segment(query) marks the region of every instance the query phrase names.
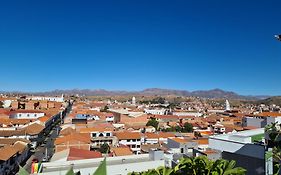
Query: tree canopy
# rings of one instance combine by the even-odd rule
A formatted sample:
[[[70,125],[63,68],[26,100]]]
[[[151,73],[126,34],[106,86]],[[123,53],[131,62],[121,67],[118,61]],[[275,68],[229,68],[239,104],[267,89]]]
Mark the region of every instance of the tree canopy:
[[[105,144],[101,145],[100,149],[99,147],[99,152],[100,152],[104,154],[110,152],[110,147],[107,143],[103,143]]]
[[[232,160],[232,161],[225,160],[223,159],[219,159],[215,161],[210,160],[205,156],[198,156],[200,157],[190,158],[182,158],[179,163],[178,165],[177,165],[173,168],[164,167],[160,167],[156,169],[152,169],[147,171],[141,172],[134,172],[127,174],[130,175],[244,175],[246,174],[246,170],[244,168],[240,167],[235,167],[236,162]]]
[[[159,122],[154,118],[152,118],[147,122],[146,126],[152,126],[156,129],[158,129]]]

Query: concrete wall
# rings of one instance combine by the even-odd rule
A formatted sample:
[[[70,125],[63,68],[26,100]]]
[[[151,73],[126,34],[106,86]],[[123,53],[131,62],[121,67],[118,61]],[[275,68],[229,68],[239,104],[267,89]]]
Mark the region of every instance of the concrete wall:
[[[227,152],[223,152],[222,154],[222,158],[224,159],[231,160],[235,160],[236,162],[236,166],[242,167],[246,169],[247,171],[247,175],[264,175],[265,173],[265,161],[264,159],[260,159],[244,155],[236,154]]]
[[[134,172],[132,171],[138,172],[145,171],[149,169],[154,169],[160,166],[164,166],[165,164],[165,160],[154,160],[156,161],[149,160],[149,155],[147,154],[144,154],[140,155],[126,156],[112,157],[108,157],[107,160],[107,174],[110,175],[126,175],[130,172]],[[84,175],[93,174],[102,160],[104,159],[102,158],[95,158],[97,159],[80,160],[63,162],[58,165],[56,162],[52,163],[43,163],[43,173],[39,173],[43,175],[46,175],[44,174],[53,175],[66,174],[67,171],[71,166],[72,163],[75,172],[80,170],[81,174]]]
[[[217,150],[224,151],[232,153],[236,153],[249,156],[252,157],[254,157],[262,159],[264,158],[265,150],[264,146],[260,145],[252,144],[248,144],[231,141],[227,141],[213,138],[209,138],[209,148]]]
[[[242,121],[242,125],[243,127],[252,126],[259,128],[262,128],[262,124],[265,120],[264,118],[248,117],[244,117]]]

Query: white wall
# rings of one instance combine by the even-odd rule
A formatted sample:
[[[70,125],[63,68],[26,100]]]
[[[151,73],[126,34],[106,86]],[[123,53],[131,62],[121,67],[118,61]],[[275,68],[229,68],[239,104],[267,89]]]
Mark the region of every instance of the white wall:
[[[40,100],[38,101],[43,100],[51,101],[60,102],[64,102],[64,97],[63,96],[59,97],[47,97],[39,96],[35,96],[30,98],[33,100]]]
[[[133,141],[133,139],[130,139],[129,143],[127,140],[119,140],[119,144],[121,144],[125,145],[130,146],[130,147],[132,151],[136,151],[140,153],[141,149],[140,144],[141,146],[141,141]],[[135,145],[135,148],[132,148],[131,145]]]
[[[42,113],[22,113],[18,112],[20,113],[11,114],[10,117],[10,118],[23,119],[36,119],[40,117],[42,117],[46,114]]]
[[[240,154],[245,155],[252,157],[261,158],[261,159],[264,158],[264,146],[252,144],[250,143],[242,143],[231,141],[222,140],[213,138],[209,138],[209,148],[227,152]]]
[[[149,169],[154,169],[160,166],[164,166],[165,165],[164,158],[163,160],[159,160],[153,161],[148,160],[148,154],[143,154],[139,155],[127,156],[112,157],[108,157],[107,160],[107,174],[110,175],[126,175],[130,172],[134,172],[132,171],[138,172],[145,171]],[[46,174],[51,175],[66,174],[67,170],[61,170],[65,167],[69,168],[73,163],[74,171],[80,171],[82,175],[84,175],[93,174],[94,172],[97,168],[99,164],[103,159],[104,158],[95,158],[97,159],[80,160],[76,161],[72,161],[62,162],[58,165],[56,162],[52,163],[43,163],[43,173],[40,173],[41,175]],[[122,164],[120,160],[125,160]]]

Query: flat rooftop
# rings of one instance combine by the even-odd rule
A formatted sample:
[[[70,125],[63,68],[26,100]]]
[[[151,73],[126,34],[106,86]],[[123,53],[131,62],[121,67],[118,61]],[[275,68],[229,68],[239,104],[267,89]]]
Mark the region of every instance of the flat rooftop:
[[[105,160],[103,159],[105,158],[96,158],[94,159],[75,160],[73,161],[64,161],[60,162],[60,161],[51,162],[43,163],[43,174],[50,172],[58,171],[67,170],[72,166],[76,169],[92,168],[97,167],[100,165],[101,161]],[[106,160],[107,166],[114,165],[120,165],[124,164],[137,163],[153,161],[149,158],[149,154],[141,154],[139,155],[120,156],[116,157],[107,157]]]
[[[215,135],[208,137],[210,138],[228,141],[231,141],[245,143],[251,143],[253,142],[252,139],[255,135],[256,136],[264,134],[264,128],[260,128],[256,129],[244,131],[239,132],[235,133],[223,134],[219,135]]]

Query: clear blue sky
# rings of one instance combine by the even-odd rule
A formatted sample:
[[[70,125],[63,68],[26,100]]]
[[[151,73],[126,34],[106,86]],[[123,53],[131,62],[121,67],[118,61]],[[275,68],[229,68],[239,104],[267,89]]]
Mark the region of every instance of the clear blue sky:
[[[80,88],[118,90],[139,90],[153,87],[192,90],[200,90],[216,88],[234,91],[241,94],[258,94],[281,95],[281,43],[274,39],[273,35],[281,32],[281,0],[228,0],[203,0],[172,0],[138,0],[118,1],[114,0],[96,1],[64,1],[60,0],[46,1],[19,1],[0,1],[0,49],[1,69],[0,90],[44,91],[48,90]]]

